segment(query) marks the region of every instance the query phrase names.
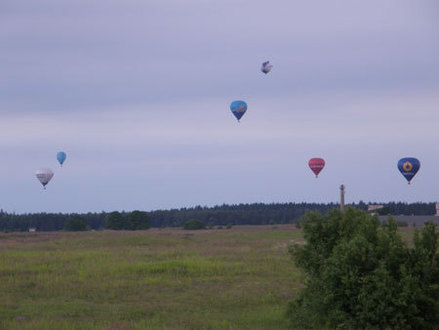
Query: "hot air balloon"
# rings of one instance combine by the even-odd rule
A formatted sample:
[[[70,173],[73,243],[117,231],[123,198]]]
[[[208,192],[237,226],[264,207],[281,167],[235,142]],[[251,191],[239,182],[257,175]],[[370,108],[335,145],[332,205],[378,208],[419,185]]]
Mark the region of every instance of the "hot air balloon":
[[[309,166],[312,171],[313,171],[317,178],[319,173],[321,172],[325,165],[325,163],[324,159],[320,158],[311,158],[308,163]]]
[[[247,105],[244,101],[238,100],[231,102],[230,108],[232,112],[239,122],[242,116],[243,116],[247,109]]]
[[[43,186],[45,190],[46,189],[45,187],[49,182],[52,178],[54,174],[52,170],[47,168],[44,168],[37,170],[36,173],[35,172],[37,178]]]
[[[273,66],[273,65],[270,64],[269,61],[265,61],[267,62],[263,62],[261,66],[261,71],[266,74],[270,72]]]
[[[61,166],[62,166],[64,162],[66,159],[66,153],[62,151],[61,151],[57,153],[57,159]]]
[[[402,175],[405,177],[409,184],[412,179],[416,174],[420,168],[420,162],[418,159],[411,157],[407,157],[399,160],[397,166]]]

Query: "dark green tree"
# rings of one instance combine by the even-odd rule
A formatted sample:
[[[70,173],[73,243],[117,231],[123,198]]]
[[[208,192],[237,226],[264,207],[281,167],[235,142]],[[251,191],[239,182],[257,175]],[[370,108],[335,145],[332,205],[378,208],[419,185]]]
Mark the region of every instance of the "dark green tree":
[[[127,224],[127,229],[136,230],[145,230],[150,228],[150,220],[149,216],[147,212],[139,211],[132,211],[132,212],[128,214],[126,218]]]
[[[433,329],[439,324],[439,259],[437,251],[438,234],[433,223],[428,223],[421,233],[416,232],[414,236],[414,247],[408,247],[397,232],[397,223],[390,216],[387,222],[381,225],[376,217],[372,217],[363,211],[347,208],[344,213],[337,210],[330,212],[325,216],[315,213],[308,213],[302,222],[302,226],[306,244],[302,245],[297,244],[290,247],[290,252],[297,266],[301,267],[307,276],[305,286],[299,297],[290,303],[289,312],[294,328],[380,328]]]
[[[183,229],[188,230],[193,230],[204,229],[206,228],[205,224],[202,221],[194,219],[192,220],[190,220],[185,223]]]
[[[106,218],[105,227],[106,229],[121,230],[126,229],[126,221],[120,212],[116,211],[109,213]]]
[[[377,210],[377,212],[380,216],[381,215],[385,216],[391,214],[391,210],[389,206],[385,206],[382,208]]]
[[[89,225],[88,222],[85,217],[84,217],[80,215],[74,215],[71,217],[66,221],[64,229],[67,231],[85,231],[87,230]]]

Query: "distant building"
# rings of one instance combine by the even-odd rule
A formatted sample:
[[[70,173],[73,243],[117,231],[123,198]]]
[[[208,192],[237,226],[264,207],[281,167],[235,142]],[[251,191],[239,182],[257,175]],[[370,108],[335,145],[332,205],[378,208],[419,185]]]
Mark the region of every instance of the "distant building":
[[[436,203],[436,214],[434,215],[439,216],[439,203]]]
[[[376,204],[374,205],[368,205],[368,207],[367,211],[372,215],[378,214],[374,211],[376,211],[383,208],[385,206]]]
[[[373,211],[380,209],[381,209],[385,206],[381,205],[377,205],[377,204],[375,205],[368,205],[368,212]]]
[[[36,228],[34,227],[30,227],[29,230],[29,232],[36,232]]]

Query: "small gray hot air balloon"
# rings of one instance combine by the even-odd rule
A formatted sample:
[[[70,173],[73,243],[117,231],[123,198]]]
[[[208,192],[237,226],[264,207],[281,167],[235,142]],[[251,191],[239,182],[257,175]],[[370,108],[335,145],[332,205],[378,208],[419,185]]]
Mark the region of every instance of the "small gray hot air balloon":
[[[52,178],[54,174],[52,170],[48,168],[43,168],[38,170],[37,170],[35,174],[37,178],[43,186],[45,190],[46,188],[46,186]]]

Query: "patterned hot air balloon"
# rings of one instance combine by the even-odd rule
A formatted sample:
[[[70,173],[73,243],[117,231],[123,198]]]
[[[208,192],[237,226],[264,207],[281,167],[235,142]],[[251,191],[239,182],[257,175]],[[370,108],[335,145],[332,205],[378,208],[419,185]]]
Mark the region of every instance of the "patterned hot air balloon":
[[[274,66],[270,64],[269,61],[265,61],[267,62],[263,62],[261,66],[261,71],[266,74],[268,74],[271,70],[273,67]]]
[[[321,172],[325,165],[325,163],[324,159],[320,158],[311,158],[308,163],[309,166],[312,171],[313,171],[317,178],[319,173]]]
[[[37,170],[35,174],[37,178],[43,186],[45,190],[46,188],[46,186],[52,178],[54,174],[52,170],[47,168],[43,168],[38,170]]]
[[[238,100],[234,101],[233,101],[230,106],[230,109],[239,122],[242,117],[245,113],[247,109],[247,105],[244,101]]]
[[[420,168],[420,162],[418,159],[411,157],[407,157],[399,160],[397,166],[402,175],[405,177],[409,184]]]

